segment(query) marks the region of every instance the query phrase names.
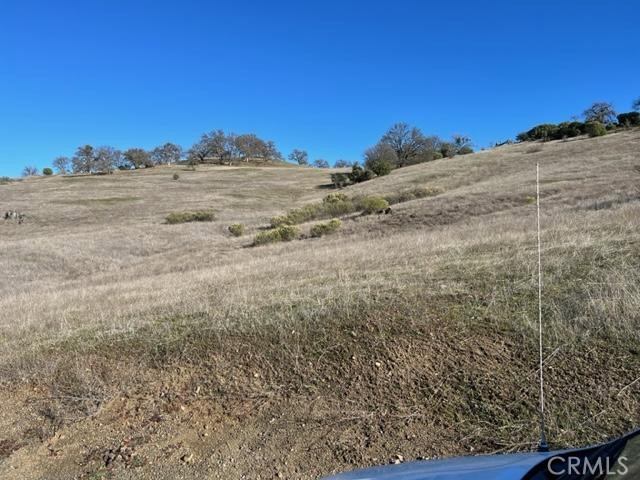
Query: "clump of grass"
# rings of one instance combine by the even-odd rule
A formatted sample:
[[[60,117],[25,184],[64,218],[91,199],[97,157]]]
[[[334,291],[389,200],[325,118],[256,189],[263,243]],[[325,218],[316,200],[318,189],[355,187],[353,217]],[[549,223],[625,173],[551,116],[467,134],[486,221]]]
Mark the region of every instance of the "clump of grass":
[[[174,173],[172,177],[173,180],[176,181],[180,178],[179,174],[178,173]]]
[[[358,199],[358,209],[362,210],[363,214],[370,214],[379,212],[389,207],[389,204],[385,198],[381,196],[373,195]]]
[[[215,220],[215,216],[212,212],[203,210],[197,211],[173,212],[166,216],[166,224],[175,224],[191,222],[207,222]]]
[[[245,230],[245,226],[242,224],[236,223],[238,224],[233,224],[228,227],[229,232],[235,237],[239,237],[243,235]]]
[[[384,195],[385,200],[391,205],[405,202],[417,199],[435,196],[444,192],[443,188],[437,187],[429,187],[419,186],[409,189]]]
[[[320,223],[315,225],[311,228],[310,233],[311,237],[317,238],[326,235],[334,233],[341,227],[342,223],[339,219],[334,218],[328,222],[324,223]]]
[[[530,147],[525,151],[525,153],[530,154],[542,152],[544,148],[543,147],[541,144],[537,144]]]
[[[253,243],[254,246],[262,245],[270,243],[290,241],[295,239],[299,234],[299,230],[297,227],[290,225],[280,225],[282,226],[261,232],[255,236]]]

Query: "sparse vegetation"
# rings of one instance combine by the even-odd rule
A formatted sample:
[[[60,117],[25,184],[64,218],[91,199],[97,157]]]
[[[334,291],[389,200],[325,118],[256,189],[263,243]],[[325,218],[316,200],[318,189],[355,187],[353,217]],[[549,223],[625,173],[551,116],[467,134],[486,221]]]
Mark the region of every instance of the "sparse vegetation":
[[[434,196],[443,193],[443,189],[438,187],[424,187],[420,186],[393,193],[385,194],[384,198],[388,203],[390,205],[401,203],[417,199]]]
[[[196,211],[173,212],[167,215],[165,219],[167,224],[175,224],[191,222],[209,222],[215,220],[215,216],[213,212],[204,210],[200,210]]]
[[[231,234],[236,237],[239,237],[243,235],[245,230],[245,226],[243,224],[237,223],[229,226],[228,229]]]
[[[334,233],[342,226],[342,222],[338,219],[333,219],[328,222],[316,224],[310,229],[310,233],[311,237],[317,238],[326,235]]]
[[[283,225],[294,225],[316,220],[346,215],[351,213],[360,212],[367,214],[375,213],[386,208],[391,204],[403,202],[435,195],[442,193],[442,189],[435,187],[414,187],[395,193],[390,193],[383,196],[371,195],[349,197],[343,193],[332,193],[328,195],[319,203],[313,203],[291,210],[284,215],[273,217],[270,221],[271,228]]]
[[[337,238],[244,249],[253,239],[231,242],[223,228],[163,228],[158,221],[159,205],[186,212],[211,203],[252,230],[293,201],[323,204],[328,173],[314,169],[222,169],[203,165],[185,181],[167,185],[168,169],[24,181],[2,188],[2,202],[17,209],[28,202],[29,214],[39,220],[25,228],[1,227],[0,255],[6,282],[0,282],[0,378],[6,428],[2,441],[10,460],[0,462],[0,477],[32,478],[24,473],[58,471],[60,478],[80,478],[125,443],[141,458],[152,458],[158,471],[175,466],[190,443],[176,449],[176,438],[189,438],[198,427],[197,452],[206,452],[191,467],[217,469],[219,445],[262,445],[260,456],[238,454],[227,478],[254,478],[278,465],[285,478],[312,479],[334,470],[369,464],[397,450],[408,458],[508,449],[531,450],[537,441],[536,337],[535,161],[542,163],[545,349],[550,438],[565,446],[595,442],[639,424],[640,319],[638,315],[640,258],[635,243],[638,215],[636,153],[640,131],[632,129],[594,140],[549,144],[534,156],[522,155],[531,145],[507,145],[476,157],[404,167],[374,181],[334,192],[327,205],[357,204],[357,197],[382,196],[389,202],[415,197],[414,187],[438,188],[439,196],[394,207],[394,217],[356,216]],[[121,457],[108,474],[124,473],[127,465]],[[38,455],[51,444],[57,455]],[[107,437],[96,429],[98,424],[109,425]],[[314,462],[309,462],[308,445],[314,444]],[[135,193],[135,202],[114,199]],[[287,466],[282,463],[282,445],[287,449]],[[590,395],[575,396],[586,385]]]
[[[175,181],[179,180],[180,177],[178,173],[174,173],[172,177],[173,180]]]

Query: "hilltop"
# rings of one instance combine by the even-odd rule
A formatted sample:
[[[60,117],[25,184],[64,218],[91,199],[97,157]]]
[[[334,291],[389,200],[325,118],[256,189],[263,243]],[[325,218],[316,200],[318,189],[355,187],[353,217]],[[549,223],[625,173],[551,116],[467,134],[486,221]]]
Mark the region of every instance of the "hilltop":
[[[594,138],[581,137],[542,143],[526,142],[400,168],[384,176],[335,191],[331,185],[332,170],[285,166],[165,166],[103,175],[37,177],[0,185],[0,209],[25,212],[25,223],[0,222],[0,383],[0,477],[5,478],[312,478],[338,470],[387,462],[396,454],[408,458],[533,449],[537,441],[535,165],[540,163],[541,181],[549,439],[557,446],[580,445],[626,431],[640,423],[640,316],[640,252],[636,226],[640,211],[640,132],[636,129]],[[341,215],[341,227],[330,236],[310,238],[310,229],[323,218],[299,224],[299,239],[252,247],[254,237],[268,227],[272,218],[304,205],[317,204],[336,191],[352,198],[383,196],[396,198],[390,214],[361,215],[358,210]],[[168,214],[207,211],[212,221],[167,224]],[[235,237],[227,229],[236,222],[245,225],[244,235]],[[419,197],[406,194],[417,189],[429,193]]]

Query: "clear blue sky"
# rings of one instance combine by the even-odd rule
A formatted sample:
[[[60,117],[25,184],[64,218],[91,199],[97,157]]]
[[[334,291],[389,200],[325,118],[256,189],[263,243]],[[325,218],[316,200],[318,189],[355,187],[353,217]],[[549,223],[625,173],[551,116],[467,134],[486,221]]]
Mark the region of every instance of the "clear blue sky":
[[[311,159],[356,159],[394,122],[405,121],[444,137],[458,132],[470,135],[478,148],[509,137],[537,123],[566,120],[597,100],[612,101],[619,110],[629,111],[632,99],[640,96],[639,26],[640,0],[416,1],[314,1],[76,0],[2,0],[0,4],[0,175],[17,175],[27,163],[43,168],[57,155],[71,155],[80,144],[151,147],[169,140],[189,147],[203,132],[219,128],[236,132],[252,132],[275,141],[285,155],[294,147],[308,149]]]

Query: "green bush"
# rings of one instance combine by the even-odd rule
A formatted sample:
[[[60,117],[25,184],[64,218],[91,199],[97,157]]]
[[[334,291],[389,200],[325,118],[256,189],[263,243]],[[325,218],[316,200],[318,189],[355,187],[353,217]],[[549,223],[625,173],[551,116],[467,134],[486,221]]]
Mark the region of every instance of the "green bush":
[[[464,155],[474,153],[473,149],[471,147],[467,146],[464,146],[460,148],[458,152],[459,155]]]
[[[166,224],[175,224],[191,222],[206,222],[215,220],[215,215],[209,211],[187,211],[183,212],[173,212],[166,216]]]
[[[178,180],[180,177],[178,173],[174,173],[172,177],[174,181]]]
[[[44,167],[42,171],[43,175],[48,176],[53,175],[53,170],[51,168],[47,167]]]
[[[243,224],[233,224],[228,227],[229,232],[234,236],[237,237],[243,236],[245,228]]]
[[[393,164],[389,160],[384,158],[377,157],[369,159],[366,163],[366,167],[378,176],[383,176],[389,174],[393,168]]]
[[[389,204],[385,198],[381,196],[369,196],[358,199],[358,209],[363,211],[364,214],[370,214],[378,212],[384,210],[389,207]]]
[[[605,125],[599,122],[588,122],[586,125],[586,133],[591,137],[596,137],[605,135],[607,132]]]
[[[370,180],[370,179],[374,178],[375,174],[370,170],[362,168],[361,166],[356,164],[352,167],[352,171],[349,175],[350,180],[354,183],[358,183]]]
[[[273,217],[270,221],[271,226],[274,228],[284,225],[294,225],[318,218],[321,208],[321,204],[309,204],[299,208],[291,210],[284,215]]]
[[[338,230],[341,227],[342,223],[339,219],[333,219],[328,222],[317,224],[312,227],[309,234],[313,237],[320,237],[324,235],[331,234]]]
[[[640,125],[640,112],[630,112],[626,113],[622,113],[617,116],[618,121],[619,125],[627,127],[632,126],[636,126]]]
[[[443,157],[442,153],[439,151],[436,151],[432,152],[432,158],[433,160],[442,159]]]
[[[350,199],[345,195],[341,193],[333,193],[326,196],[321,203],[307,204],[302,207],[291,210],[284,215],[273,217],[270,221],[271,228],[275,228],[284,225],[294,225],[307,222],[313,220],[343,215],[355,211],[355,207]]]
[[[297,227],[289,225],[281,225],[279,227],[263,231],[257,234],[254,238],[253,245],[255,246],[278,242],[290,241],[296,238],[299,234],[299,230]]]

